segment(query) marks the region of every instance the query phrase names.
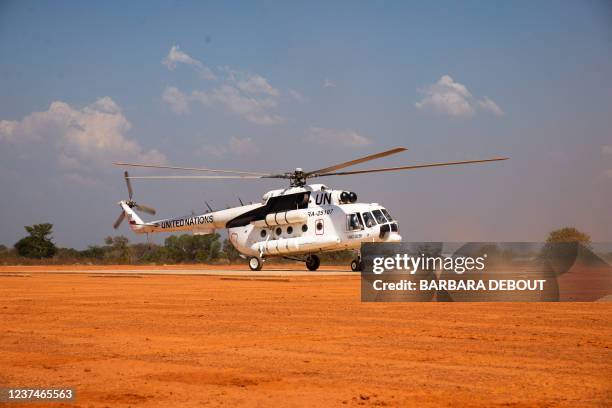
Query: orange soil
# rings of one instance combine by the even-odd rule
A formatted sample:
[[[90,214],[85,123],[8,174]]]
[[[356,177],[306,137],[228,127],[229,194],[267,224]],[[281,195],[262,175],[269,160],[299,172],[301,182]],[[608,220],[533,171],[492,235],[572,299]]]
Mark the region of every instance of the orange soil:
[[[359,302],[359,277],[291,277],[248,280],[207,276],[167,276],[119,277],[33,273],[25,276],[0,276],[0,386],[71,386],[77,390],[76,406],[87,407],[193,407],[206,405],[289,406],[369,405],[386,406],[492,406],[610,406],[612,402],[612,303],[440,303],[368,304]]]

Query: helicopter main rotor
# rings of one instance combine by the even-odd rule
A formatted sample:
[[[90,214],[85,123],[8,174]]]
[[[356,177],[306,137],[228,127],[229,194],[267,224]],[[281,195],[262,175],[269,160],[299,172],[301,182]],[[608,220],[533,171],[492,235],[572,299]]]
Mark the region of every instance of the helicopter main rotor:
[[[337,172],[339,170],[362,163],[396,154],[408,150],[402,146],[388,150],[312,171],[305,171],[301,168],[297,168],[293,171],[281,173],[269,173],[246,171],[213,169],[207,168],[184,167],[120,162],[113,162],[114,165],[121,166],[164,169],[218,173],[224,175],[180,176],[130,176],[125,172],[126,181],[130,191],[129,179],[160,179],[173,180],[222,179],[288,179],[291,187],[302,187],[306,185],[307,179],[330,176],[338,176],[406,170],[411,170],[432,167],[448,166],[481,163],[507,160],[509,157],[498,157],[486,159],[422,164],[403,166]]]

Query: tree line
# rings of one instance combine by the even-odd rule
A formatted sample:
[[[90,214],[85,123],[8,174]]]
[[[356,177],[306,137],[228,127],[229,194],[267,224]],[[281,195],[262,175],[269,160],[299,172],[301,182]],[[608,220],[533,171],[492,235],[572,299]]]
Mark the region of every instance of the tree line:
[[[131,243],[127,237],[121,235],[105,237],[103,245],[91,245],[87,249],[81,250],[56,246],[53,240],[52,233],[53,224],[45,223],[24,227],[28,235],[17,242],[12,249],[0,244],[0,263],[55,263],[136,264],[198,263],[235,263],[241,261],[239,254],[228,239],[222,240],[220,234],[198,235],[185,234],[168,236],[162,245],[151,243]]]
[[[199,263],[221,264],[244,262],[243,258],[228,239],[221,240],[220,234],[196,235],[186,234],[168,236],[162,245],[151,243],[130,243],[126,236],[109,236],[104,239],[104,245],[93,245],[84,250],[79,250],[72,248],[57,247],[53,241],[52,233],[53,225],[48,222],[24,227],[28,235],[14,244],[12,249],[0,244],[0,264],[47,263],[63,264],[78,263],[109,264],[154,264]],[[572,227],[565,227],[551,232],[545,242],[579,242],[588,246],[592,243],[590,236]],[[321,254],[322,261],[328,263],[347,263],[354,257],[352,251],[339,251]]]
[[[131,243],[127,237],[121,235],[117,236],[109,236],[104,239],[104,245],[93,245],[83,250],[61,247],[57,247],[53,241],[52,233],[53,225],[49,223],[44,223],[23,227],[29,235],[19,240],[12,249],[0,244],[0,264],[37,264],[41,263],[60,264],[86,263],[97,264],[155,264],[200,263],[218,264],[239,263],[246,262],[228,239],[221,239],[220,234],[197,235],[187,234],[167,236],[162,245],[151,243]],[[347,263],[354,257],[351,251],[340,251],[333,253],[325,253],[321,257],[323,261],[331,263]]]

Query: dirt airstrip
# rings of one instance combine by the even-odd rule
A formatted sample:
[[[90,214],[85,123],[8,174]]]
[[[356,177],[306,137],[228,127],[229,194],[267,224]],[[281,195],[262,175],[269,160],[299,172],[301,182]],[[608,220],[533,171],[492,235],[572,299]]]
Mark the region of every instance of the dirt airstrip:
[[[75,267],[12,267],[0,269],[0,386],[34,387],[73,387],[76,391],[75,407],[99,407],[291,406],[611,406],[612,400],[612,303],[360,303],[359,276],[299,276],[270,272],[270,276],[141,275],[147,268],[115,267],[133,271],[116,275],[110,266],[100,275],[95,267],[80,268],[81,273],[66,273]],[[26,404],[5,404],[22,408]]]

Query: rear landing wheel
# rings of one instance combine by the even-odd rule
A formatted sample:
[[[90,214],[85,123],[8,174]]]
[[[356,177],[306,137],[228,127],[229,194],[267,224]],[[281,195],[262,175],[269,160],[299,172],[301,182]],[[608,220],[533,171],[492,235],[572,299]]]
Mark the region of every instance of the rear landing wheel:
[[[248,261],[250,269],[253,271],[258,271],[262,269],[263,263],[261,259],[257,257],[250,257]]]
[[[319,268],[320,264],[320,258],[316,255],[309,255],[306,259],[306,265],[307,269],[311,271],[315,271]]]
[[[355,258],[351,263],[351,270],[355,272],[360,271],[363,269],[363,264],[360,258]]]

